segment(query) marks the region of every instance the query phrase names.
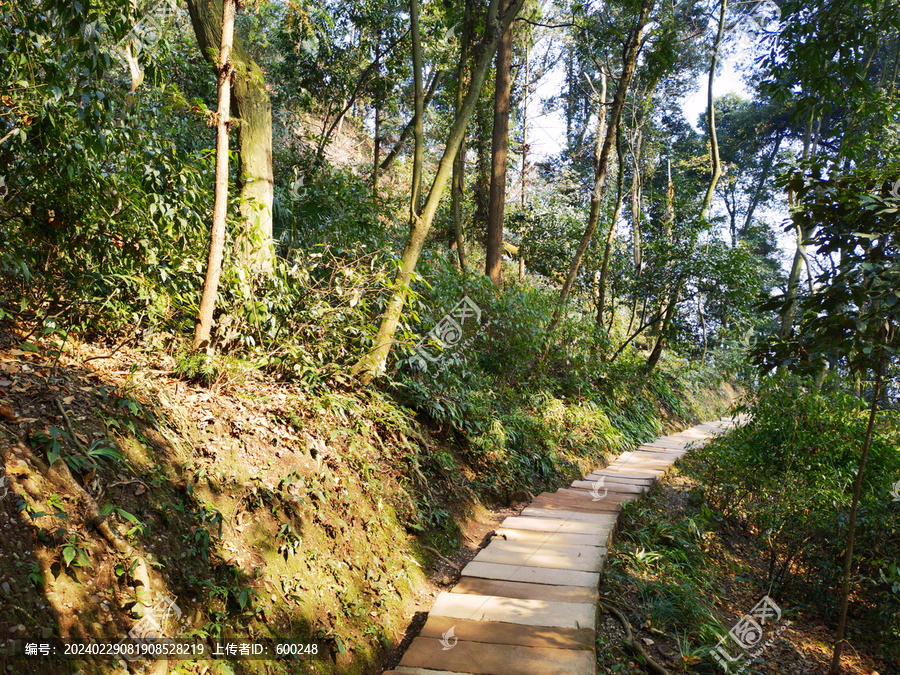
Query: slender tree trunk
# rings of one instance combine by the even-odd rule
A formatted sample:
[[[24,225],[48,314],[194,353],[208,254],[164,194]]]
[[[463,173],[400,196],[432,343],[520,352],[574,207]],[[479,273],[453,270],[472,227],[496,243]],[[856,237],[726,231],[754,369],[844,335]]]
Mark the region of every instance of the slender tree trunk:
[[[476,152],[475,178],[473,189],[474,210],[473,215],[473,225],[477,225],[479,235],[487,230],[490,176],[490,149],[489,145],[490,125],[486,110],[477,110],[477,123],[474,135],[474,148]],[[481,107],[486,108],[483,102]]]
[[[640,163],[642,140],[642,125],[636,128],[632,152],[633,167],[632,174],[631,199],[631,213],[633,244],[633,254],[636,276],[641,276],[642,260],[642,242],[641,229],[642,197]]]
[[[668,332],[675,314],[677,306],[677,302],[683,286],[683,280],[679,280],[670,296],[661,328],[655,344],[646,364],[646,371],[648,374],[654,369],[661,357],[665,342],[665,337]]]
[[[772,151],[767,157],[755,189],[754,194],[747,212],[744,222],[744,232],[749,229],[755,211],[761,200],[763,189],[771,171],[771,169],[783,139],[783,134],[779,132],[776,138]]]
[[[781,319],[780,338],[785,341],[790,337],[792,330],[793,314],[800,283],[800,277],[805,256],[806,242],[806,233],[802,227],[795,226],[797,241],[797,246],[790,273],[786,290],[786,303],[784,312]],[[809,157],[812,130],[815,114],[815,107],[809,111],[804,138],[802,161],[805,162]],[[784,367],[779,367],[779,371],[783,371]]]
[[[231,58],[235,65],[232,93],[235,116],[240,119],[238,134],[240,157],[240,168],[238,182],[241,215],[247,224],[247,229],[236,238],[236,257],[242,264],[268,270],[272,264],[272,212],[274,197],[274,183],[272,163],[272,118],[270,101],[261,69],[239,43],[234,43]],[[188,0],[188,6],[194,31],[204,57],[214,66],[214,59],[211,55],[220,50],[221,34],[222,0]]]
[[[498,288],[501,283],[501,267],[503,248],[503,233],[505,209],[509,119],[510,109],[511,79],[512,30],[511,25],[503,35],[497,50],[493,129],[492,138],[491,175],[486,245],[485,273]],[[503,12],[509,6],[509,0],[501,0]]]
[[[424,157],[424,103],[423,70],[423,59],[419,27],[418,0],[409,0],[410,11],[414,92],[414,149],[410,204],[410,227],[414,227],[416,219],[420,210],[420,197]]]
[[[193,344],[193,350],[198,351],[208,347],[223,259],[228,197],[228,135],[230,123],[231,80],[234,69],[231,59],[234,32],[235,0],[224,0],[222,16],[221,37],[217,64],[218,82],[218,103],[216,121],[216,138],[215,189],[213,221],[205,281],[198,313]]]
[[[603,312],[605,304],[608,270],[612,246],[615,236],[615,230],[619,217],[623,201],[624,185],[624,156],[621,127],[617,133],[617,184],[616,201],[606,237],[603,259],[601,265],[599,282],[597,317],[597,326],[603,326]]]
[[[855,481],[849,521],[842,583],[840,613],[838,626],[829,674],[834,675],[841,672],[840,661],[845,640],[844,638],[846,627],[849,602],[850,580],[853,559],[858,509],[861,493],[863,476],[871,444],[878,406],[878,401],[883,378],[886,355],[882,349],[877,369],[873,395],[865,438]]]
[[[629,37],[624,54],[623,67],[610,112],[606,136],[601,151],[592,194],[592,203],[600,198],[606,176],[610,151],[615,138],[625,100],[635,68],[637,56],[641,43],[642,34],[655,0],[642,0],[636,25]],[[588,225],[573,259],[556,308],[547,329],[547,338],[543,358],[550,349],[550,337],[558,324],[564,307],[581,265],[582,260],[596,229],[597,220]]]
[[[702,204],[700,216],[702,221],[706,220],[714,192],[722,173],[717,136],[713,92],[713,86],[719,51],[724,33],[725,16],[727,8],[727,0],[722,0],[717,34],[710,63],[708,83],[708,131],[710,138],[710,149],[712,174],[709,185]],[[657,336],[656,342],[646,364],[646,369],[648,373],[654,369],[661,357],[665,344],[667,335],[676,311],[679,297],[684,284],[684,279],[680,278],[677,282],[672,293],[670,294],[663,321]],[[702,316],[702,295],[698,300],[702,320],[704,327],[704,354],[705,352],[705,320]]]
[[[378,193],[379,168],[382,138],[381,135],[383,98],[382,93],[382,88],[379,83],[374,99],[375,113],[374,130],[373,166],[372,179],[373,199],[377,199]],[[376,75],[380,80],[381,74],[381,32],[377,30],[375,44]]]
[[[710,139],[710,148],[712,175],[701,209],[701,220],[705,220],[710,206],[715,189],[722,173],[718,142],[717,137],[713,89],[715,73],[717,67],[719,51],[724,34],[725,16],[727,8],[727,0],[722,0],[717,34],[710,63],[708,82],[708,131]]]
[[[525,74],[522,101],[522,134],[523,138],[522,151],[521,184],[521,205],[524,213],[526,205],[527,171],[528,167],[528,104],[530,84],[530,68],[529,49],[526,43],[525,50]],[[523,272],[520,276],[520,281],[522,280]],[[605,84],[605,72],[604,74],[604,86]]]
[[[797,239],[797,247],[789,275],[786,293],[788,300],[781,318],[780,335],[781,340],[788,340],[791,336],[793,325],[793,316],[803,259],[803,248],[805,248],[804,237],[802,230],[799,226],[795,226],[795,230]]]
[[[454,228],[454,236],[456,241],[458,261],[461,270],[466,270],[466,245],[463,224],[463,205],[465,182],[466,152],[466,140],[464,136],[453,165],[453,174],[451,182],[451,211]],[[471,38],[470,17],[471,0],[466,0],[466,10],[460,44],[460,54],[457,72],[457,80],[455,112],[458,115],[463,105],[469,54],[469,43]]]
[[[470,84],[461,110],[451,127],[446,145],[422,211],[415,220],[402,255],[393,294],[384,312],[373,349],[355,364],[351,372],[366,384],[383,371],[410,287],[411,278],[432,223],[444,189],[451,176],[453,163],[463,139],[468,122],[474,111],[492,61],[501,37],[521,10],[524,0],[514,0],[506,12],[498,17],[498,0],[491,0],[488,12],[485,37],[476,52],[478,56],[472,71]]]

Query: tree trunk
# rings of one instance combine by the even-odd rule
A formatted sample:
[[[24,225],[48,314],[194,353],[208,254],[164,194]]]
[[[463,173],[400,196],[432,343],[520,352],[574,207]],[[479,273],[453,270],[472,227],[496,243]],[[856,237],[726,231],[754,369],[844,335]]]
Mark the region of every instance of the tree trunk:
[[[464,136],[453,165],[453,173],[451,183],[451,211],[459,265],[461,270],[466,270],[466,245],[463,226],[463,203],[465,183],[466,149],[466,140]],[[470,19],[470,11],[471,0],[467,0],[460,47],[460,53],[457,71],[457,80],[455,112],[458,116],[462,108],[463,104],[469,54],[469,43],[471,38]]]
[[[605,304],[608,270],[611,250],[615,235],[615,231],[622,205],[624,188],[624,157],[621,128],[617,131],[617,186],[616,201],[611,221],[607,233],[599,280],[597,316],[597,326],[603,326],[603,311]]]
[[[236,257],[242,264],[268,270],[272,264],[272,213],[274,197],[274,184],[272,162],[272,118],[270,101],[261,69],[239,43],[234,43],[231,59],[234,63],[233,107],[240,122],[238,129],[240,168],[238,183],[241,215],[247,224],[246,231],[236,238]],[[192,23],[201,51],[208,62],[215,65],[214,54],[220,49],[222,18],[222,0],[187,0]]]
[[[521,10],[524,0],[514,0],[507,11],[498,18],[498,5],[500,0],[491,0],[488,12],[486,34],[476,52],[478,57],[472,70],[471,81],[460,114],[456,117],[448,135],[448,139],[427,198],[419,216],[415,219],[403,253],[394,286],[394,292],[383,315],[373,349],[355,364],[351,372],[366,384],[383,371],[393,342],[393,338],[410,288],[410,281],[439,204],[441,196],[452,173],[452,165],[464,137],[467,124],[474,111],[500,38]]]
[[[641,43],[642,34],[655,0],[642,0],[636,25],[629,37],[624,54],[623,68],[610,111],[608,127],[599,158],[592,195],[592,205],[595,199],[599,200],[606,177],[609,155],[617,130],[628,89],[635,69],[637,56]],[[558,324],[564,307],[580,267],[585,252],[598,225],[596,221],[588,225],[573,259],[556,308],[547,329],[547,341],[543,357],[547,354],[550,344],[549,338]]]
[[[677,308],[677,304],[684,282],[683,280],[679,280],[675,288],[670,296],[661,328],[655,344],[646,364],[646,371],[648,374],[654,369],[661,357],[665,342],[665,339],[675,314]]]
[[[503,34],[497,52],[493,127],[492,140],[491,175],[486,244],[485,273],[498,288],[501,283],[501,267],[503,248],[503,233],[505,209],[509,119],[510,108],[511,82],[512,30],[511,25]],[[502,11],[506,11],[510,0],[501,0]]]
[[[750,226],[754,212],[760,202],[763,189],[768,178],[773,164],[783,139],[783,135],[780,131],[776,137],[772,151],[767,157],[755,189],[753,197],[749,206],[747,212],[744,222],[744,231],[748,230]]]
[[[701,220],[705,220],[710,206],[715,189],[722,173],[716,127],[715,112],[713,96],[713,86],[719,51],[723,38],[727,0],[722,0],[719,19],[717,35],[714,45],[710,65],[708,81],[708,131],[710,138],[710,150],[712,175],[701,209]]]
[[[642,140],[642,125],[636,128],[632,152],[633,165],[632,178],[632,185],[631,214],[633,241],[633,251],[635,271],[637,276],[641,276],[642,258],[642,244],[641,229],[642,197],[640,163]]]
[[[373,164],[372,181],[373,199],[377,199],[378,193],[379,169],[382,139],[381,135],[382,123],[382,115],[383,101],[382,88],[379,82],[374,99],[374,128],[373,151]],[[376,33],[375,48],[376,76],[381,79],[381,33],[379,29]]]
[[[224,0],[221,25],[219,54],[216,66],[218,77],[218,103],[216,119],[216,136],[215,189],[213,221],[206,275],[195,330],[193,349],[199,351],[208,347],[223,259],[228,199],[228,163],[230,114],[231,80],[234,68],[231,58],[234,32],[235,0]]]
[[[795,226],[797,241],[797,247],[790,272],[786,291],[787,299],[784,312],[781,318],[780,335],[780,339],[784,341],[789,339],[791,335],[793,324],[794,305],[796,301],[797,292],[803,261],[805,245],[805,236],[801,227]]]
[[[855,481],[849,521],[842,584],[839,620],[832,660],[829,675],[835,675],[841,671],[840,664],[848,613],[850,582],[855,541],[856,525],[858,509],[861,493],[863,476],[871,444],[878,406],[878,400],[882,383],[886,356],[882,350],[878,366],[866,434]]]
[[[410,8],[414,93],[414,148],[410,203],[410,226],[413,228],[420,209],[420,197],[424,157],[424,110],[423,59],[419,27],[418,0],[410,0]]]
[[[530,85],[530,69],[529,48],[526,42],[524,58],[525,60],[525,74],[522,101],[522,150],[521,181],[521,206],[524,213],[525,210],[527,198],[526,196],[527,180],[528,158],[528,104]],[[523,271],[520,271],[520,282],[523,276]],[[605,72],[604,74],[604,87],[605,85]]]
[[[789,339],[792,329],[793,312],[799,288],[801,271],[805,257],[806,241],[806,232],[799,226],[795,226],[797,241],[797,246],[790,273],[786,290],[786,302],[780,328],[780,339],[785,340]],[[805,163],[809,156],[812,130],[815,114],[815,105],[808,113],[801,161]],[[789,192],[789,200],[793,210],[793,200]],[[784,366],[779,366],[779,372],[784,370]]]

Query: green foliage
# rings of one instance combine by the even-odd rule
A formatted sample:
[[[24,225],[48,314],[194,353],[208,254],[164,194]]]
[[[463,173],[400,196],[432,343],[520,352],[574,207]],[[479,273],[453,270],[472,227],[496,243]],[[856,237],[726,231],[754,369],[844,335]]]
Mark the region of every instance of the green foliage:
[[[628,503],[624,510],[619,534],[606,572],[613,587],[633,589],[641,599],[640,605],[646,613],[651,627],[676,636],[683,665],[689,669],[701,661],[700,655],[708,651],[708,645],[714,644],[723,630],[715,609],[720,589],[711,573],[713,569],[705,548],[711,525],[708,519],[689,502],[681,513],[665,513],[662,497],[651,495],[643,500]]]
[[[867,406],[855,397],[839,391],[817,391],[810,382],[783,376],[764,383],[749,410],[750,422],[716,439],[698,452],[698,472],[707,501],[717,506],[727,519],[749,529],[768,564],[769,582],[776,589],[791,585],[815,602],[830,604],[836,593],[823,593],[823,589],[837,590],[841,579],[847,520],[859,455],[864,440],[867,421]],[[900,422],[895,411],[885,411],[879,417],[863,482],[858,522],[856,556],[860,575],[872,580],[870,590],[887,618],[900,609],[897,595],[890,593],[890,562],[900,554],[900,515],[892,504],[889,491],[900,475],[900,458],[895,451]]]
[[[895,169],[861,170],[853,174],[825,179],[819,177],[820,167],[813,167],[809,176],[798,174],[784,177],[787,185],[797,193],[798,206],[793,215],[793,224],[812,234],[812,243],[832,261],[818,276],[814,291],[796,303],[796,330],[786,341],[771,339],[758,348],[757,360],[764,368],[785,367],[808,373],[820,370],[825,361],[840,372],[851,373],[874,369],[880,359],[895,360],[900,345],[900,199],[889,194],[887,178],[895,173]],[[794,309],[791,297],[776,297],[764,305],[764,309],[774,309],[783,314]]]

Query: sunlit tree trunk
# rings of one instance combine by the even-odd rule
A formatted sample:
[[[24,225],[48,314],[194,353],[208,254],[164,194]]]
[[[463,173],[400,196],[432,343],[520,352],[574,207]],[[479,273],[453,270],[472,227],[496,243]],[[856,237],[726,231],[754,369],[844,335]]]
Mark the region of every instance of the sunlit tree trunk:
[[[605,303],[608,272],[611,250],[615,236],[615,230],[620,214],[623,201],[624,185],[624,154],[621,129],[617,133],[617,185],[616,200],[606,237],[598,284],[599,284],[597,315],[597,326],[603,326],[603,314]]]
[[[451,212],[454,228],[454,235],[459,265],[462,270],[466,270],[466,244],[463,226],[463,204],[465,181],[466,153],[466,140],[464,136],[453,165],[453,174],[451,182]],[[470,19],[471,0],[466,0],[466,10],[460,44],[460,53],[457,72],[456,100],[455,111],[458,115],[463,105],[469,54],[469,43],[471,38]]]
[[[272,268],[272,213],[274,197],[274,184],[272,162],[272,117],[270,101],[261,69],[240,44],[236,42],[232,49],[232,60],[234,64],[233,104],[236,118],[241,119],[237,129],[240,157],[240,169],[238,179],[241,215],[247,224],[247,229],[236,238],[236,258],[245,265],[266,269]],[[215,53],[220,49],[221,35],[222,0],[187,0],[192,23],[201,51],[208,62],[215,65]]]
[[[213,220],[206,276],[198,314],[193,345],[195,351],[208,347],[223,258],[228,196],[228,153],[229,147],[228,134],[230,123],[230,97],[231,81],[234,68],[231,59],[234,30],[235,0],[224,0],[219,53],[216,65],[218,77],[218,101],[216,121],[216,140],[215,190]]]
[[[498,16],[498,5],[500,0],[491,0],[487,18],[487,32],[477,51],[478,57],[472,70],[471,81],[462,108],[454,121],[449,133],[447,142],[426,200],[412,226],[401,258],[392,296],[385,310],[372,350],[355,364],[351,372],[366,384],[383,371],[410,287],[411,279],[438,207],[441,196],[451,176],[453,163],[463,139],[467,125],[474,111],[501,36],[507,29],[524,4],[524,0],[514,0],[506,12]]]
[[[492,139],[491,175],[486,244],[485,272],[497,287],[501,284],[501,265],[503,249],[503,237],[506,191],[506,183],[511,85],[512,26],[503,33],[497,52],[496,67],[496,77]],[[510,0],[501,0],[505,12]]]
[[[410,224],[412,228],[420,210],[420,196],[424,157],[424,98],[423,75],[423,59],[419,25],[418,0],[410,0],[410,16],[411,28],[414,93],[414,124],[413,128],[414,146],[410,204]]]

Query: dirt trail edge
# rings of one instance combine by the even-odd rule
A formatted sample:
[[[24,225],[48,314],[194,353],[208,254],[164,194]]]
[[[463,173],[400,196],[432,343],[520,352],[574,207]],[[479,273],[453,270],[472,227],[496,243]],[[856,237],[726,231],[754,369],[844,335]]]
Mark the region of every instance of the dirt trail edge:
[[[490,542],[462,571],[460,581],[450,592],[440,593],[420,633],[412,642],[397,667],[384,675],[593,675],[596,671],[595,636],[599,583],[609,545],[623,504],[647,492],[692,446],[701,445],[712,436],[733,427],[737,420],[724,419],[702,424],[652,441],[620,455],[612,463],[553,493],[541,493],[518,516],[506,517]]]

